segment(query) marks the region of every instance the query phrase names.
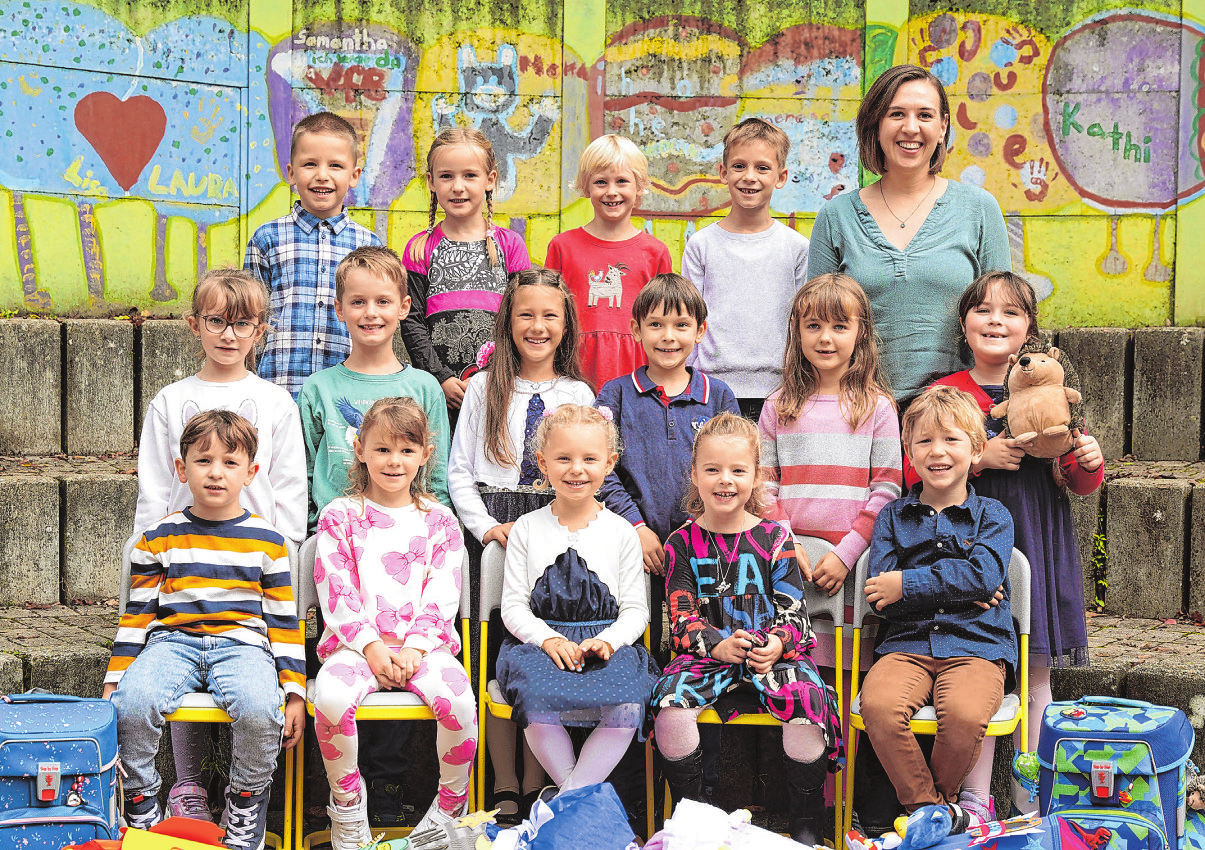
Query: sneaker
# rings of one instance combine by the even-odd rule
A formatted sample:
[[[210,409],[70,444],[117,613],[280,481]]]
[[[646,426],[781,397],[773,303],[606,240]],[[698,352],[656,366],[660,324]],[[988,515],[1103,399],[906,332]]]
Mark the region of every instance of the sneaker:
[[[333,850],[355,850],[373,841],[368,822],[366,798],[362,795],[356,800],[346,804],[339,803],[331,796],[327,811],[331,821],[330,830],[330,845]]]
[[[439,796],[438,791],[427,811],[411,833],[412,836],[418,836],[423,833],[434,830],[442,830],[447,832],[446,828],[455,820],[467,813],[467,799],[456,813],[450,814],[443,811],[439,806]]]
[[[370,826],[376,828],[400,828],[406,826],[401,784],[374,779],[368,781],[366,790],[367,816]]]
[[[148,830],[164,819],[164,813],[155,794],[139,794],[126,796],[124,815],[127,825],[132,828],[143,830]]]
[[[194,783],[177,783],[170,790],[167,799],[167,808],[170,816],[190,818],[210,822],[214,821],[212,814],[209,809],[207,792],[204,787]]]
[[[949,803],[948,808],[951,819],[951,826],[948,834],[952,836],[965,833],[969,827],[973,825],[971,814],[959,804]]]
[[[973,793],[963,790],[959,795],[958,804],[970,817],[968,828],[988,823],[994,820],[992,813],[992,800],[986,805]]]
[[[229,791],[227,797],[227,823],[224,845],[232,850],[260,850],[264,847],[267,824],[268,805],[270,788],[266,788],[260,793]]]

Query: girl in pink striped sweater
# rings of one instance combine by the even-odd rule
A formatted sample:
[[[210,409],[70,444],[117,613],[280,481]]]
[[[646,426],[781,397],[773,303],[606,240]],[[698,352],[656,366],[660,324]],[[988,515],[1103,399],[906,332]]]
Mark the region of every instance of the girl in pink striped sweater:
[[[822,590],[835,595],[869,543],[878,510],[901,495],[902,469],[900,434],[893,397],[880,366],[869,303],[858,282],[844,274],[824,274],[808,282],[796,295],[791,306],[781,386],[768,397],[759,421],[769,517],[787,521],[796,535],[823,538],[834,547],[813,566],[813,582]],[[833,636],[817,629],[816,664],[828,667],[835,665]]]

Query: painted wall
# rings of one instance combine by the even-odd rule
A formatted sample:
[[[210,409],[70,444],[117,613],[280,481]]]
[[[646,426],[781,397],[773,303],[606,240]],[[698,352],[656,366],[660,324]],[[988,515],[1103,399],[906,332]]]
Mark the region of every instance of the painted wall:
[[[0,309],[103,316],[135,308],[157,314],[179,313],[200,270],[239,262],[254,226],[288,211],[291,196],[283,178],[291,123],[304,114],[326,108],[347,116],[363,137],[364,174],[350,201],[356,218],[398,248],[427,222],[422,160],[435,131],[447,125],[477,125],[493,140],[501,164],[496,219],[523,233],[537,262],[554,234],[589,220],[590,206],[571,191],[578,155],[591,138],[608,131],[630,135],[649,156],[653,184],[642,204],[643,224],[679,255],[690,233],[723,213],[728,196],[717,175],[725,129],[753,114],[776,122],[792,139],[789,183],[775,195],[774,212],[805,233],[825,200],[861,185],[853,123],[862,90],[884,67],[907,60],[928,66],[946,83],[954,108],[952,149],[945,175],[990,189],[1007,214],[1014,259],[1042,295],[1046,325],[1205,324],[1205,266],[1194,255],[1205,228],[1205,0],[1128,4],[1081,0],[1021,4],[999,0],[965,0],[956,11],[922,0],[786,3],[763,0],[427,0],[402,9],[384,0],[167,0],[163,3],[0,1]]]

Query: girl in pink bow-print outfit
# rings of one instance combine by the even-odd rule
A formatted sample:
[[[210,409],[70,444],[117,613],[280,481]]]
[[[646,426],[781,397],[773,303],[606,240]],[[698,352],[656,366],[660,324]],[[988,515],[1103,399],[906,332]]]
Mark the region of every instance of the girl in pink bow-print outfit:
[[[355,712],[363,698],[378,689],[401,688],[418,694],[436,716],[440,780],[438,794],[417,829],[444,824],[465,812],[471,769],[477,746],[476,704],[467,674],[455,655],[460,647],[456,622],[461,590],[462,535],[454,515],[423,490],[423,478],[433,445],[423,410],[410,398],[388,398],[377,401],[366,415],[354,445],[351,496],[335,499],[323,511],[318,522],[315,579],[326,628],[316,650],[323,664],[316,680],[314,699],[317,735],[331,790],[332,846],[354,848],[371,840],[360,774],[357,767],[358,741]]]

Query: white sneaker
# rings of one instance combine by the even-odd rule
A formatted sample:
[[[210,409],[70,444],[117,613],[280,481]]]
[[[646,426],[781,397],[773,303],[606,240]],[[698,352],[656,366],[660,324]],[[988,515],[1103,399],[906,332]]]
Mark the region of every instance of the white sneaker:
[[[346,804],[340,804],[331,796],[327,811],[331,821],[330,836],[330,845],[333,850],[356,850],[372,841],[372,837],[368,823],[366,798],[362,794],[357,801]]]
[[[411,833],[412,836],[417,836],[424,832],[438,829],[442,829],[447,832],[446,828],[456,819],[463,816],[467,813],[467,798],[455,814],[448,814],[439,807],[439,797],[438,792],[434,798],[427,811]]]

